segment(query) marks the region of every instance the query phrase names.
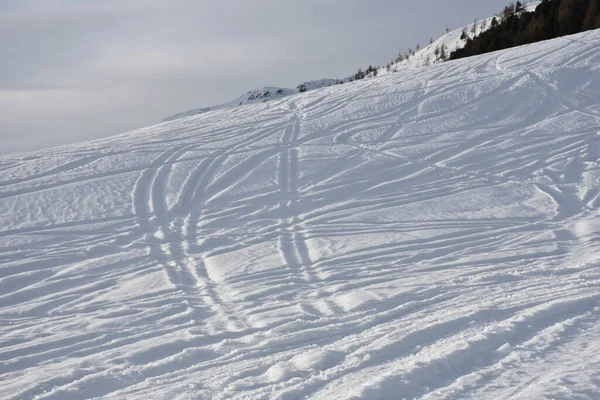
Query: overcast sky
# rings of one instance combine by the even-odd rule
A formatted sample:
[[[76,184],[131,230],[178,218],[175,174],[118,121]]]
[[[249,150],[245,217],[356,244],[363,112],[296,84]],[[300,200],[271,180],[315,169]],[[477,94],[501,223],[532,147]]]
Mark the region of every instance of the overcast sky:
[[[370,64],[385,64],[400,50],[404,51],[418,43],[422,45],[444,33],[445,27],[456,28],[500,11],[509,0],[129,0],[0,0],[0,152],[22,151],[107,136],[158,122],[171,115],[188,109],[230,101],[248,90],[268,86],[294,87],[303,81],[327,77],[345,77]]]

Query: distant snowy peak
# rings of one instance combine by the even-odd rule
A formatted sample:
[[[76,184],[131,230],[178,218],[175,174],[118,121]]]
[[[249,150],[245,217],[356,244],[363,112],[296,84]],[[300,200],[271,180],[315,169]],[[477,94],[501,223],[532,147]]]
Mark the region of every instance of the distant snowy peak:
[[[205,113],[210,111],[240,106],[246,104],[260,103],[298,93],[298,89],[292,89],[273,87],[265,87],[261,89],[252,90],[232,101],[215,106],[193,109],[171,116],[162,121],[165,122],[175,120],[180,118],[192,116]]]
[[[240,97],[232,102],[230,102],[237,106],[247,104],[258,103],[267,101],[297,93],[297,90],[293,89],[282,88],[274,87],[263,87],[265,88],[250,91]]]
[[[338,79],[323,79],[305,82],[297,86],[297,92],[303,92],[316,89],[330,86],[347,82],[350,80],[348,78],[340,80]]]

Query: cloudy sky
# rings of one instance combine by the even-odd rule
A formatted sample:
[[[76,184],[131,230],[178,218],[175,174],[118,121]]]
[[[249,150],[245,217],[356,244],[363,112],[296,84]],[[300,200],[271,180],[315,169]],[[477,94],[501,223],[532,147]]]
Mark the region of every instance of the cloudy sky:
[[[455,28],[500,11],[509,0],[161,0],[0,0],[0,153],[29,150],[106,136],[158,122],[168,116],[192,108],[221,103],[237,97],[248,90],[265,86],[293,87],[303,81],[327,77],[344,77],[369,64],[384,64],[398,52],[442,35],[446,27]]]

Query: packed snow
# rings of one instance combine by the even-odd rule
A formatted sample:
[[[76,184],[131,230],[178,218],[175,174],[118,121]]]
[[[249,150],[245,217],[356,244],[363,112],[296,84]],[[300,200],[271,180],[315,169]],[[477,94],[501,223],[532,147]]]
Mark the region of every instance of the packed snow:
[[[600,30],[587,33],[419,69],[409,68],[378,78],[337,85],[271,101],[191,116],[98,141],[0,157],[0,399],[502,399],[600,399],[600,164]]]

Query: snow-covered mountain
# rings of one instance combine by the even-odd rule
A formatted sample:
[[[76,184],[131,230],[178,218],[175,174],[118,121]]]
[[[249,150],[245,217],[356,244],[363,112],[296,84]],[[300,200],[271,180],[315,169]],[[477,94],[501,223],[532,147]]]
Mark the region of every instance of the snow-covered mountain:
[[[441,49],[444,49],[447,56],[456,50],[465,47],[465,40],[461,39],[464,31],[468,37],[472,38],[479,35],[490,28],[494,18],[501,18],[492,16],[480,21],[475,21],[470,24],[448,32],[427,46],[416,51],[406,59],[396,63],[392,63],[389,71],[386,67],[379,70],[379,76],[405,68],[419,68],[432,65],[445,61],[441,55]],[[533,12],[540,3],[540,1],[534,1],[526,4],[522,7],[524,12]]]
[[[240,106],[250,104],[260,103],[298,93],[299,90],[274,87],[263,87],[265,88],[250,91],[236,99],[229,102],[214,106],[194,109],[174,115],[165,119],[163,122],[171,121],[176,119],[201,114],[210,111],[237,107]]]
[[[424,68],[404,68],[393,74],[174,120],[106,139],[31,153],[0,156],[0,398],[5,399],[428,399],[600,399],[600,349],[600,30]]]

